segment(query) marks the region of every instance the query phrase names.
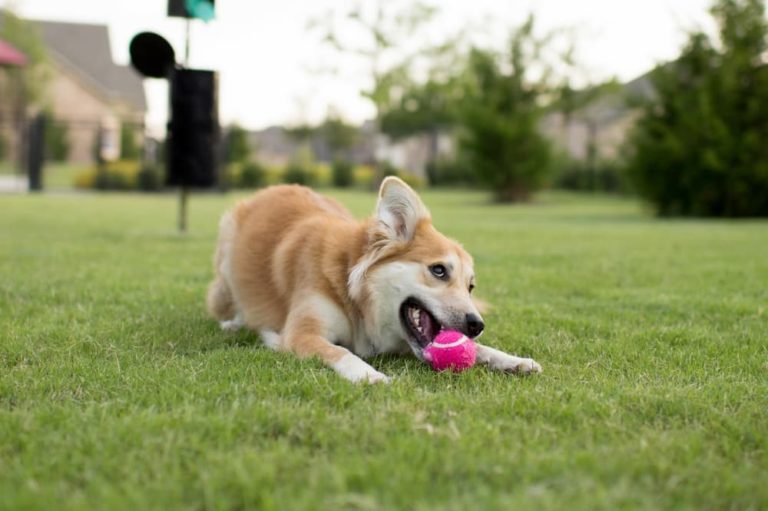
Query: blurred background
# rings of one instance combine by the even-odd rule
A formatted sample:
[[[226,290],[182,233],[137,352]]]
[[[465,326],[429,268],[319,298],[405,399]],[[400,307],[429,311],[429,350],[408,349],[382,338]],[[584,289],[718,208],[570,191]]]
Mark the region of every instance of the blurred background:
[[[383,176],[397,174],[415,187],[489,188],[498,202],[527,201],[542,188],[641,196],[661,215],[745,217],[768,215],[768,28],[763,0],[655,0],[632,2],[543,0],[518,2],[441,0],[429,2],[369,0],[287,0],[278,3],[237,0],[215,0],[215,19],[208,22],[169,17],[166,1],[96,2],[85,0],[0,1],[0,191],[49,190],[166,190],[165,140],[169,111],[168,81],[144,78],[131,67],[128,46],[135,33],[150,30],[167,37],[181,61],[189,29],[189,66],[217,71],[219,139],[216,190],[250,189],[283,181],[322,187],[373,188]],[[29,168],[42,165],[41,180],[29,179]]]

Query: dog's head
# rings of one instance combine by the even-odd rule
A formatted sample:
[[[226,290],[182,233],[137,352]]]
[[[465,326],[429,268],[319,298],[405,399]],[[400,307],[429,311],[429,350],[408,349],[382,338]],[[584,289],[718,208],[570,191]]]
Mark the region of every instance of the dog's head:
[[[423,359],[423,350],[442,329],[458,330],[473,338],[482,332],[484,325],[478,309],[471,296],[475,281],[472,257],[458,243],[445,237],[433,227],[429,212],[415,192],[403,180],[389,176],[382,182],[375,214],[369,223],[367,250],[352,270],[349,279],[350,295],[362,306],[366,329],[370,336],[389,346],[405,341],[418,358]]]

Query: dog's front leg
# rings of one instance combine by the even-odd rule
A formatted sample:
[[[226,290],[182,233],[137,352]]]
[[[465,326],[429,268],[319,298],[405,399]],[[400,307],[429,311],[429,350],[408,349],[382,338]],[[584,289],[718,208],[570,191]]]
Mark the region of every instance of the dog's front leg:
[[[284,332],[280,339],[280,348],[290,351],[302,358],[317,357],[343,377],[351,382],[384,383],[389,383],[390,379],[385,375],[377,371],[363,360],[345,348],[332,343],[323,335],[324,327],[321,321],[313,316],[304,314],[305,315],[293,315],[288,321]]]
[[[526,374],[539,373],[543,370],[540,365],[532,359],[528,358],[521,358],[481,344],[477,344],[477,362],[487,365],[489,368],[509,373]]]

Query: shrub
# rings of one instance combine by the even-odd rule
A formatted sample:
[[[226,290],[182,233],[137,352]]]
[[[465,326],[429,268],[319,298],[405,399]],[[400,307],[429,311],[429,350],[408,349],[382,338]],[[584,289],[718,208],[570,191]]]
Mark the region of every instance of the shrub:
[[[472,186],[477,184],[477,177],[472,171],[469,165],[457,159],[440,159],[427,164],[426,171],[430,184],[436,186]]]
[[[353,170],[353,178],[355,186],[361,187],[367,189],[371,189],[374,178],[375,173],[373,168],[369,165],[357,165]]]
[[[460,117],[462,127],[461,154],[485,185],[492,189],[497,200],[507,202],[528,200],[532,192],[540,188],[546,180],[552,154],[550,143],[540,132],[539,123],[543,111],[540,105],[542,98],[551,86],[547,82],[548,72],[539,77],[532,70],[546,64],[539,58],[544,42],[535,39],[532,19],[514,33],[507,51],[500,56],[488,51],[475,49],[470,52],[467,74],[467,91]]]
[[[630,174],[639,193],[655,205],[658,213],[664,215],[722,216],[730,217],[768,215],[768,83],[768,67],[763,63],[768,47],[768,24],[765,19],[764,3],[760,0],[719,0],[712,10],[720,30],[717,40],[703,33],[692,34],[679,60],[655,70],[652,76],[656,96],[644,106],[644,113],[630,139]]]
[[[332,184],[337,187],[344,188],[352,186],[354,179],[353,166],[347,160],[336,159],[332,166]]]
[[[116,190],[120,191],[124,190],[128,190],[132,188],[132,184],[126,175],[117,171],[105,169],[101,171],[97,171],[94,183],[95,188],[101,190]]]
[[[137,160],[141,155],[141,145],[136,141],[139,134],[138,131],[137,126],[124,122],[122,122],[120,126],[120,156],[121,160]]]
[[[247,163],[251,155],[251,148],[248,141],[248,132],[237,124],[231,126],[225,138],[225,157],[226,163]]]
[[[237,182],[237,186],[243,188],[256,188],[264,186],[266,182],[266,171],[263,166],[255,162],[246,162],[241,168],[238,181]]]
[[[423,188],[426,184],[424,179],[409,173],[402,173],[398,175],[404,182],[413,188]]]
[[[68,158],[70,151],[69,127],[66,123],[57,121],[48,113],[47,118],[48,121],[45,132],[45,136],[46,156],[54,161],[64,161]]]
[[[139,172],[137,176],[137,184],[139,189],[143,191],[157,191],[162,189],[164,180],[163,174],[157,166],[145,165]]]
[[[385,160],[378,163],[379,168],[382,178],[390,176],[398,176],[399,178],[400,173],[398,170],[391,162]]]
[[[293,162],[287,166],[283,175],[283,182],[290,184],[296,184],[310,186],[314,184],[313,173],[311,167],[303,165],[297,162]]]
[[[136,189],[138,185],[138,176],[141,169],[138,161],[132,161],[121,160],[113,162],[109,162],[101,169],[95,166],[87,169],[79,173],[75,176],[75,186],[79,188],[93,188],[101,190],[125,190]]]
[[[404,181],[405,183],[414,188],[421,188],[425,186],[425,181],[421,178],[416,176],[409,172],[398,169],[388,161],[384,161],[379,163],[381,171],[383,177],[393,176],[398,177]]]
[[[557,188],[569,190],[618,193],[627,190],[622,166],[617,162],[605,160],[599,162],[592,168],[584,161],[569,159],[564,159],[558,167],[553,186]]]

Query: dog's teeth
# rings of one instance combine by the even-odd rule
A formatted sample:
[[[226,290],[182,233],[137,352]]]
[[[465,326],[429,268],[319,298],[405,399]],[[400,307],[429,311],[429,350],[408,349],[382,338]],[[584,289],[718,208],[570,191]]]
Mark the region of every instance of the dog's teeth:
[[[420,310],[415,308],[411,308],[410,311],[411,320],[412,320],[416,328],[419,332],[423,333],[423,330],[421,326],[420,320],[421,314],[420,315]]]

